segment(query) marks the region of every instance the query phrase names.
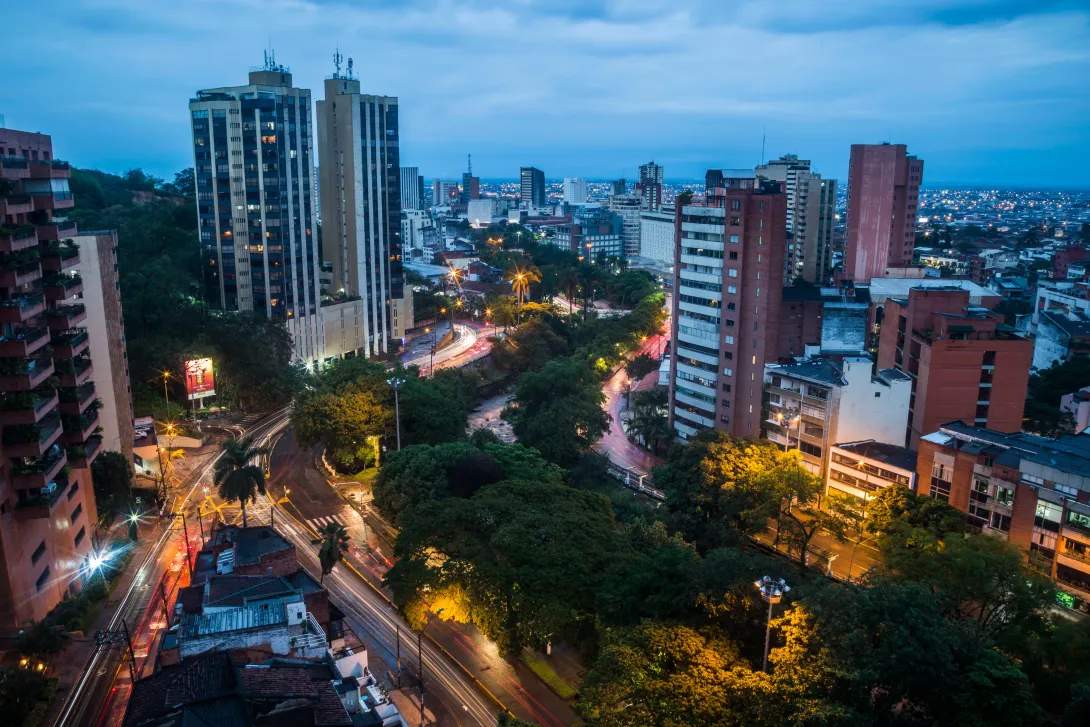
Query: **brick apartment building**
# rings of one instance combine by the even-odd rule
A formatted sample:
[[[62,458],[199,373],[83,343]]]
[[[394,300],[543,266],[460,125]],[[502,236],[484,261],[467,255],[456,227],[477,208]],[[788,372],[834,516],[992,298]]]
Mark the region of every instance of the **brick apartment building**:
[[[1001,537],[1029,550],[1038,566],[1057,580],[1063,591],[1085,604],[1090,603],[1090,435],[1067,435],[1052,440],[1021,433],[1009,434],[956,422],[941,426],[920,440],[917,464],[918,493],[944,500],[966,514],[970,525],[989,534]]]
[[[736,437],[760,435],[765,364],[777,358],[786,229],[786,197],[779,182],[758,181],[751,170],[710,170],[707,174],[705,199],[677,206],[673,310],[672,351],[669,379],[669,420],[681,439],[688,439],[702,429],[721,428]]]
[[[89,466],[102,446],[95,432],[99,419],[87,331],[81,326],[88,314],[80,299],[84,281],[71,271],[80,263],[79,248],[68,240],[76,234],[75,225],[61,217],[73,204],[68,163],[55,159],[50,136],[0,128],[0,306],[0,586],[0,629],[11,631],[31,620],[40,620],[61,599],[83,588],[97,517]]]
[[[915,450],[921,437],[935,431],[944,423],[957,420],[1002,432],[1020,432],[1034,345],[1003,323],[1003,316],[969,304],[969,292],[960,288],[911,288],[907,298],[888,298],[879,340],[878,369],[896,367],[913,378],[906,446]]]

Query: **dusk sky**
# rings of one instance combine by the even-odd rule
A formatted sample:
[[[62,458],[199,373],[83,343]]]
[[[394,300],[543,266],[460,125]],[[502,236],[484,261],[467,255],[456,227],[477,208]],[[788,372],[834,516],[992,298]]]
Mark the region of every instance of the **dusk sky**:
[[[926,159],[924,183],[1090,189],[1090,4],[1085,0],[1020,2],[1012,0],[601,0],[356,0],[348,3],[323,0],[61,0],[7,3],[0,110],[10,128],[52,133],[57,154],[77,165],[117,172],[137,165],[164,178],[192,163],[187,101],[198,88],[245,84],[248,66],[260,64],[269,45],[317,100],[336,47],[352,58],[364,92],[397,96],[400,102],[402,164],[419,166],[425,178],[459,176],[472,152],[474,172],[485,178],[516,177],[520,165],[538,165],[548,176],[632,177],[642,161],[662,162],[669,180],[701,178],[707,167],[748,167],[760,161],[762,132],[767,135],[767,158],[796,152],[826,176],[845,178],[850,143],[891,141]]]

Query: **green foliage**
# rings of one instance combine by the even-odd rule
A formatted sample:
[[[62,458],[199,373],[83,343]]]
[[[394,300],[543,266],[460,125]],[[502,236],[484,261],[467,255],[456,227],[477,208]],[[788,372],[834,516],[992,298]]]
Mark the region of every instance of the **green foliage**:
[[[629,377],[636,380],[640,380],[650,373],[658,371],[660,363],[657,359],[645,353],[641,353],[628,361],[625,365],[625,370]]]
[[[0,715],[3,715],[3,723],[7,725],[18,726],[23,724],[39,702],[47,693],[48,679],[38,671],[19,667],[0,666]]]
[[[335,565],[343,560],[343,555],[349,544],[349,539],[346,528],[338,523],[330,522],[317,532],[321,541],[319,549],[319,562],[321,570],[321,582],[324,583],[324,577],[330,573]]]
[[[242,511],[244,528],[248,526],[246,508],[247,502],[256,502],[258,494],[265,494],[265,475],[262,467],[254,462],[268,453],[267,449],[254,447],[251,436],[238,441],[233,437],[223,442],[221,456],[216,460],[213,470],[213,482],[218,488],[220,497],[226,501],[239,501]]]
[[[130,461],[119,452],[104,451],[91,463],[91,472],[96,502],[100,513],[118,513],[132,501],[132,491],[133,467]]]
[[[1090,356],[1081,355],[1070,358],[1051,367],[1030,376],[1025,411],[1024,429],[1042,436],[1057,436],[1063,433],[1070,433],[1074,425],[1070,415],[1065,415],[1060,412],[1059,407],[1062,396],[1075,392],[1090,382]]]
[[[864,527],[869,532],[877,536],[881,545],[891,551],[907,545],[934,542],[951,534],[963,532],[965,524],[964,514],[941,500],[917,495],[906,487],[895,486],[881,489],[868,501]]]
[[[673,433],[669,425],[667,409],[667,390],[657,387],[649,390],[634,392],[631,397],[631,416],[629,424],[629,432],[651,448],[653,452],[658,453],[661,444],[670,441],[673,437]]]
[[[64,650],[71,639],[64,627],[44,620],[35,622],[23,630],[16,640],[15,647],[16,651],[34,660],[45,661],[58,654]]]
[[[503,712],[498,715],[497,722],[497,727],[538,727],[537,723],[534,723],[521,720],[506,712]]]
[[[496,366],[502,370],[517,374],[527,371],[540,369],[555,358],[567,355],[570,351],[568,344],[557,334],[551,321],[545,316],[539,316],[528,321],[502,339],[495,342],[492,349],[492,358]]]

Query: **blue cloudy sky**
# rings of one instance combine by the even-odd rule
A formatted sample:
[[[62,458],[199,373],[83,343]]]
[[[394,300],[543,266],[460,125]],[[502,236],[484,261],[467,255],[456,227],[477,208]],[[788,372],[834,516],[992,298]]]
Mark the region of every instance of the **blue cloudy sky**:
[[[0,85],[0,109],[9,127],[52,133],[58,153],[79,165],[119,171],[136,165],[163,176],[191,163],[186,104],[195,89],[240,83],[271,42],[279,61],[292,67],[297,84],[320,92],[335,46],[353,57],[365,91],[400,97],[403,165],[418,165],[425,176],[452,178],[463,170],[466,153],[473,153],[474,170],[483,177],[515,177],[519,164],[536,164],[551,178],[580,175],[597,179],[634,174],[638,164],[652,158],[664,164],[669,179],[698,178],[708,166],[741,167],[758,162],[764,132],[768,157],[796,151],[828,176],[845,176],[850,143],[893,140],[926,159],[925,182],[1090,188],[1090,0],[505,0],[45,0],[9,3],[5,10],[4,83]]]

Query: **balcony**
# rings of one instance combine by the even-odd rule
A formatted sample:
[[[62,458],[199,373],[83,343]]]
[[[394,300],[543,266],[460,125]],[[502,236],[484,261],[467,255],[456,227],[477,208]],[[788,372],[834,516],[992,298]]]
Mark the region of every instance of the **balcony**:
[[[37,238],[41,241],[52,241],[56,242],[74,236],[78,234],[76,223],[72,221],[53,221],[46,224],[40,225],[37,229]]]
[[[36,424],[56,408],[58,401],[58,396],[56,390],[45,390],[43,391],[24,391],[8,392],[0,396],[0,425],[21,425]]]
[[[17,252],[37,247],[39,240],[36,227],[30,225],[15,227],[0,227],[0,252],[9,253]]]
[[[84,443],[95,431],[99,424],[97,407],[78,415],[61,414],[64,431],[60,439],[62,443],[75,445]]]
[[[64,331],[76,327],[86,319],[87,315],[85,305],[81,304],[73,304],[69,305],[59,305],[45,312],[47,323],[50,329],[57,331]]]
[[[12,475],[12,483],[14,487],[20,489],[45,488],[54,480],[68,462],[66,450],[62,447],[55,445],[40,457],[13,461],[10,471]]]
[[[62,427],[60,417],[54,414],[33,425],[18,425],[5,427],[3,433],[4,455],[11,457],[41,457],[58,440],[62,433]]]
[[[45,308],[44,297],[39,293],[30,292],[15,296],[8,300],[0,300],[0,323],[23,323],[43,312]]]
[[[81,415],[95,399],[96,393],[94,382],[89,381],[83,385],[73,388],[63,388],[58,391],[61,413],[69,415]]]
[[[29,163],[26,159],[15,157],[0,157],[0,178],[11,180],[18,179],[24,179],[30,177]]]
[[[74,201],[70,191],[53,190],[43,193],[35,193],[32,195],[34,210],[39,211],[62,209],[68,209],[74,207]]]
[[[78,274],[52,274],[43,281],[43,292],[47,301],[55,302],[64,300],[83,292],[82,277]]]
[[[93,373],[93,368],[90,359],[85,357],[69,359],[59,359],[55,360],[56,371],[59,376],[60,387],[71,388],[78,387],[87,381]]]
[[[102,441],[102,437],[98,436],[91,436],[84,444],[71,445],[67,447],[67,452],[68,462],[71,468],[76,469],[88,468],[101,450]]]
[[[16,520],[46,519],[50,517],[56,503],[60,501],[61,495],[67,491],[69,486],[69,480],[63,480],[52,482],[43,487],[29,491],[28,495],[17,502],[14,511]]]
[[[57,334],[52,337],[51,342],[54,349],[54,358],[60,358],[71,359],[83,352],[89,347],[89,339],[86,329],[75,329],[75,330]]]
[[[33,179],[49,179],[70,178],[71,174],[70,169],[70,165],[66,162],[55,160],[29,160],[29,176]]]
[[[66,242],[47,242],[41,244],[40,249],[43,270],[49,272],[61,272],[74,266],[79,263],[79,249],[75,244]]]
[[[9,392],[20,392],[29,391],[38,387],[53,374],[55,369],[51,355],[41,355],[37,357],[23,358],[8,358],[0,359],[0,391]],[[43,353],[49,353],[47,349]]]
[[[42,277],[42,270],[40,262],[36,261],[21,262],[9,261],[0,262],[0,287],[14,289],[36,281]]]
[[[35,326],[31,327],[15,327],[10,334],[0,337],[0,357],[26,357],[37,351],[49,343],[49,329],[45,326]]]
[[[32,198],[28,195],[22,194],[11,194],[4,196],[0,196],[0,216],[9,215],[27,214],[33,211],[34,207]]]

